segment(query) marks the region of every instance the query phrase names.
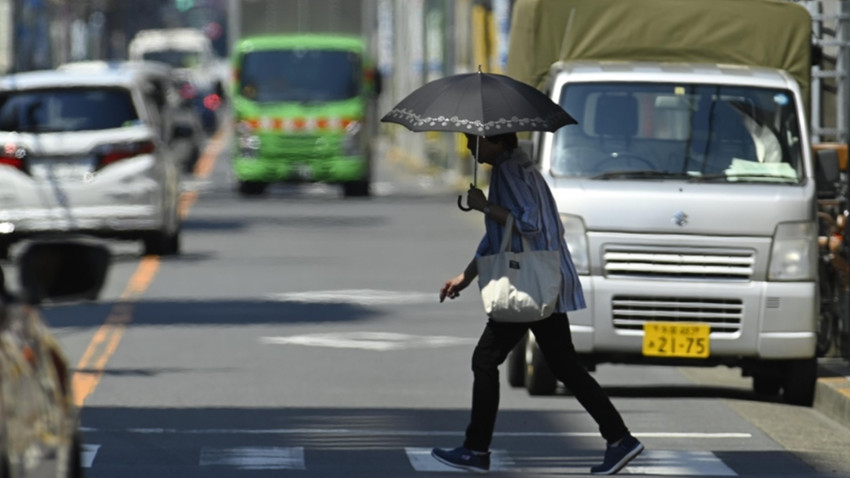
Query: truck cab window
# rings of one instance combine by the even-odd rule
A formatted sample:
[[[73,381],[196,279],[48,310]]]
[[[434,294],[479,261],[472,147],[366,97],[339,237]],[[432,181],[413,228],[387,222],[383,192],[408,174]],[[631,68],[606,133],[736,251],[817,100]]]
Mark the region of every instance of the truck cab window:
[[[799,182],[802,176],[802,156],[799,150],[799,132],[793,119],[797,114],[789,92],[759,88],[654,83],[634,84],[575,83],[566,85],[562,91],[561,105],[577,117],[578,125],[556,131],[551,167],[553,175],[570,177],[597,177],[616,172],[641,172],[646,179],[666,174],[697,178],[718,175],[726,178]]]

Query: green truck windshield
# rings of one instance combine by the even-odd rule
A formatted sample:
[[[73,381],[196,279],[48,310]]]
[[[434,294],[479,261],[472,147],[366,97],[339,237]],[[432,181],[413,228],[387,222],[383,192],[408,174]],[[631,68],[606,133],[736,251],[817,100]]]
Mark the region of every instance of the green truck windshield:
[[[345,100],[361,95],[361,60],[358,54],[348,51],[303,49],[301,50],[286,50],[258,51],[245,54],[242,61],[238,80],[241,88],[240,93],[246,98],[259,103],[292,102],[324,102]]]
[[[681,177],[695,179],[746,182],[762,181],[797,183],[803,178],[803,159],[797,109],[790,91],[763,88],[686,84],[576,83],[565,85],[560,104],[578,120],[578,124],[560,129],[555,136],[552,161],[552,173],[559,176],[584,177],[603,179],[644,179]]]

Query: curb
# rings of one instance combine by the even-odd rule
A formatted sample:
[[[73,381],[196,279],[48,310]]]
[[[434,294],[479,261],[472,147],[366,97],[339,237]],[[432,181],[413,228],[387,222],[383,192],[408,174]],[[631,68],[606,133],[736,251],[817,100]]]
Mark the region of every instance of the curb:
[[[815,397],[813,408],[821,412],[825,415],[844,426],[850,428],[850,364],[843,360],[835,358],[821,358],[819,362],[819,376],[816,386]]]

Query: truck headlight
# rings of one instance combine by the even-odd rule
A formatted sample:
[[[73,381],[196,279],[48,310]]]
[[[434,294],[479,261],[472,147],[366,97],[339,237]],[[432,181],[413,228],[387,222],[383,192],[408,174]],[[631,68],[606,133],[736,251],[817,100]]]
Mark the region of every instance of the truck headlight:
[[[814,222],[779,223],[774,233],[768,272],[768,280],[779,281],[807,281],[816,279],[817,263],[817,230]]]
[[[578,274],[587,276],[590,272],[590,266],[588,246],[586,234],[586,229],[582,217],[566,214],[559,214],[564,228],[564,235],[574,265]]]
[[[238,156],[246,158],[257,158],[261,145],[261,141],[259,136],[251,134],[242,134],[237,137],[238,152]]]
[[[345,156],[358,156],[362,155],[362,125],[358,122],[354,121],[347,126],[342,141],[342,154]]]

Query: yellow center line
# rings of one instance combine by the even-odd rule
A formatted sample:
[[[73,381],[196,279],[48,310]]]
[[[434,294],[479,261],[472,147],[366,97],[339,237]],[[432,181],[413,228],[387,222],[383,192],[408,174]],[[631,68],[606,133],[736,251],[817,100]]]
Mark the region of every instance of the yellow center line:
[[[74,402],[77,407],[82,407],[87,399],[94,391],[103,375],[109,360],[116,351],[128,325],[132,320],[134,304],[147,289],[152,282],[159,268],[160,262],[159,256],[144,256],[119,299],[110,312],[102,326],[97,330],[77,365],[72,378],[72,389],[74,393]],[[195,166],[195,177],[206,180],[211,172],[217,158],[225,145],[224,128],[221,128],[212,139]],[[186,218],[198,195],[196,191],[188,191],[181,194],[179,205],[180,218]]]

